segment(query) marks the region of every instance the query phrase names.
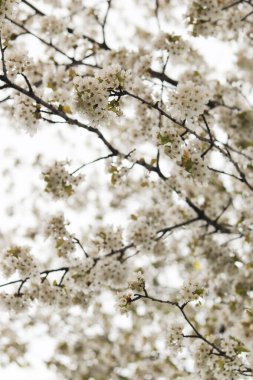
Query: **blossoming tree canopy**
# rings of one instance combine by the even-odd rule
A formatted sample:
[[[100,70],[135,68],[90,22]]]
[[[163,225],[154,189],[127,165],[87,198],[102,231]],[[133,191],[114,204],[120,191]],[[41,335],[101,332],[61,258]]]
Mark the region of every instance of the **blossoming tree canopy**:
[[[253,137],[253,0],[145,0],[124,2],[120,0],[0,0],[0,51],[1,55],[0,98],[3,152],[1,161],[2,189],[1,221],[0,314],[0,363],[6,367],[17,362],[19,375],[32,365],[31,345],[33,340],[47,337],[49,350],[44,364],[54,379],[77,380],[194,380],[238,380],[253,377]],[[215,68],[207,58],[218,53],[207,48],[211,40],[231,53],[230,67],[221,63]]]

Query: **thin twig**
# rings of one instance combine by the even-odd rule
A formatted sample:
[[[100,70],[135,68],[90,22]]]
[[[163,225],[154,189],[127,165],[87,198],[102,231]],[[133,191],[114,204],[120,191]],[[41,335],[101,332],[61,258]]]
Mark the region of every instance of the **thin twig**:
[[[72,172],[73,173],[69,173],[72,175],[74,174],[83,168],[89,165],[99,161],[102,160],[110,158],[115,156],[116,154],[114,153],[112,153],[106,156],[100,157],[94,160],[87,163],[83,164]]]

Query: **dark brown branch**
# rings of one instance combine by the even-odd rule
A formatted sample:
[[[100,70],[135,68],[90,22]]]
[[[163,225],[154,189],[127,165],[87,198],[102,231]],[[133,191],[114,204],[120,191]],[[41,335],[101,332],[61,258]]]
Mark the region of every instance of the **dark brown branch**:
[[[215,222],[219,222],[218,221],[224,214],[232,204],[232,200],[230,197],[227,203],[223,208],[219,214],[215,219]]]
[[[238,0],[234,2],[232,2],[232,3],[228,5],[223,7],[222,10],[226,10],[235,6],[239,4],[244,2],[244,0]]]
[[[227,149],[226,148],[227,156],[229,160],[233,165],[237,171],[240,175],[241,179],[241,182],[245,183],[248,188],[252,191],[253,191],[253,186],[249,183],[245,174],[241,169],[239,166],[239,164],[233,159],[231,154],[229,150]]]
[[[57,109],[56,107],[49,103],[45,101],[35,94],[10,81],[7,76],[3,75],[0,75],[0,80],[7,84],[9,88],[10,88],[14,89],[23,94],[33,99],[36,103],[41,105],[45,107],[47,109],[53,112],[53,114],[58,116],[64,119],[68,124],[75,125],[97,135],[99,139],[100,139],[113,154],[117,155],[119,154],[118,150],[113,147],[106,139],[100,131],[96,128],[87,125],[77,120],[70,117],[65,113],[61,110]]]
[[[242,182],[243,181],[242,178],[238,177],[235,175],[231,173],[228,173],[224,171],[213,168],[208,166],[208,168],[209,170],[214,172],[217,173],[226,175],[238,180]]]
[[[111,50],[108,46],[103,43],[99,42],[90,36],[86,35],[87,34],[82,34],[82,38],[85,39],[93,44],[94,44],[101,48],[102,49],[107,50]],[[67,28],[67,32],[71,34],[74,34],[75,32],[73,28]]]
[[[97,41],[93,38],[84,34],[83,33],[82,37],[92,43],[98,46],[102,49],[106,50],[110,50],[110,49],[106,43],[101,43]],[[35,13],[41,16],[46,16],[46,14],[44,13],[32,4],[26,0],[22,0],[24,4],[25,4],[35,11]],[[74,29],[69,27],[66,29],[69,34],[74,34]],[[76,63],[78,62],[82,62],[80,61],[76,61]],[[87,58],[89,57],[84,57]]]
[[[214,147],[214,140],[209,126],[207,122],[206,118],[204,114],[202,114],[202,118],[203,120],[207,131],[210,139],[210,144],[208,148],[201,154],[201,158],[204,158],[207,153]]]
[[[200,220],[199,215],[198,217],[190,219],[190,220],[182,222],[178,224],[174,225],[173,226],[164,228],[157,231],[157,234],[162,234],[155,240],[159,240],[168,232],[170,232],[174,230],[185,226],[193,223]]]
[[[188,198],[186,198],[186,201],[189,206],[193,209],[201,220],[206,221],[207,225],[213,226],[216,232],[218,231],[222,233],[229,234],[231,233],[231,230],[223,224],[219,224],[216,220],[213,220],[206,215],[205,211],[201,209],[196,205]]]
[[[7,47],[3,47],[2,43],[1,34],[0,36],[0,44],[1,56],[2,66],[3,72],[6,77],[7,73],[7,70],[5,62],[5,58],[4,57],[5,51]]]
[[[219,355],[223,356],[224,357],[231,358],[227,356],[224,351],[221,350],[217,345],[210,341],[201,334],[190,320],[186,313],[185,312],[184,307],[181,306],[177,304],[178,305],[176,305],[181,312],[184,318],[189,325],[197,336],[203,341],[210,346],[219,353]]]
[[[78,238],[74,237],[73,239],[76,244],[80,247],[87,259],[89,256],[87,252],[86,252],[83,246]]]
[[[69,60],[70,60],[73,65],[82,65],[92,67],[94,67],[94,65],[89,64],[79,60],[77,60],[73,57],[70,56],[50,41],[50,42],[47,41],[41,37],[31,31],[22,24],[21,24],[14,20],[9,18],[10,17],[6,17],[9,21],[20,28],[28,34],[39,40],[40,42],[49,47],[54,49],[57,52],[62,55]]]
[[[26,75],[23,73],[21,73],[21,74],[25,80],[26,83],[28,87],[30,93],[33,94],[34,94],[34,92],[32,88],[32,86]]]
[[[152,297],[148,295],[147,290],[146,292],[144,288],[144,294],[140,294],[138,293],[134,294],[134,298],[128,302],[132,303],[135,302],[141,299],[147,299],[151,301],[169,305],[174,306],[180,311],[184,319],[194,332],[195,334],[184,335],[182,334],[183,337],[190,338],[200,339],[201,340],[205,343],[213,350],[209,353],[211,353],[215,355],[223,357],[231,361],[236,359],[232,356],[227,355],[225,351],[224,351],[215,343],[206,338],[203,334],[201,334],[197,328],[192,322],[188,316],[185,311],[185,308],[189,302],[187,302],[182,305],[181,306],[178,302],[167,300],[163,300]],[[241,371],[247,373],[252,373],[252,369],[246,367],[245,368],[245,369]]]
[[[1,100],[0,99],[0,103],[4,103],[4,102],[9,100],[10,99],[12,98],[9,96],[6,97]]]
[[[105,14],[104,19],[101,26],[102,28],[103,42],[102,44],[104,48],[109,49],[107,43],[106,44],[106,39],[105,30],[108,17],[112,2],[112,0],[107,0],[107,9]]]
[[[130,301],[133,302],[134,302],[140,299],[146,299],[151,300],[151,301],[160,303],[167,304],[174,306],[178,306],[178,304],[179,303],[168,300],[163,300],[152,297],[147,294],[147,293],[143,295],[138,293],[134,294],[134,296],[135,298]]]
[[[245,21],[246,19],[252,15],[253,15],[253,11],[250,12],[244,16],[241,20],[241,21]]]
[[[46,14],[44,13],[32,4],[26,0],[23,0],[21,1],[35,11],[35,13],[41,16],[46,16]]]
[[[69,270],[69,268],[66,268],[60,280],[58,285],[61,286],[62,286],[64,279],[67,274]]]
[[[161,30],[161,26],[159,16],[159,0],[155,0],[155,15],[157,23],[158,29],[160,32]]]
[[[132,93],[130,93],[127,91],[123,91],[118,94],[120,96],[122,96],[127,95],[137,100],[151,108],[156,110],[164,116],[173,122],[177,125],[181,127],[201,141],[205,142],[209,144],[210,144],[210,140],[197,134],[197,133],[186,126],[185,123],[177,120],[170,115],[161,108],[159,107],[158,103],[152,103],[144,99],[139,96]],[[117,95],[117,93],[113,94],[116,95]]]
[[[162,81],[162,82],[166,82],[172,85],[172,86],[176,86],[178,85],[178,81],[175,80],[169,77],[164,73],[158,72],[151,69],[149,69],[149,71],[150,75],[154,78],[156,78]]]
[[[29,276],[23,279],[20,279],[8,282],[0,285],[0,288],[19,283],[21,283],[20,287],[19,288],[18,292],[19,294],[22,287],[30,278]],[[55,269],[47,270],[40,272],[41,277],[42,276],[45,275],[45,276],[42,280],[46,278],[50,273],[52,273],[69,270],[68,266]]]

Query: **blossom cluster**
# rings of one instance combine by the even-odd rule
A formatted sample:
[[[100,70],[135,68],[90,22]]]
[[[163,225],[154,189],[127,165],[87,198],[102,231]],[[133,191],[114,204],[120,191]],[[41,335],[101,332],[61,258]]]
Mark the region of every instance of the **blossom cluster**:
[[[192,27],[192,33],[196,36],[201,35],[206,36],[219,34],[225,39],[229,38],[233,38],[238,35],[240,30],[244,29],[243,16],[244,12],[240,8],[234,7],[230,7],[231,3],[230,1],[213,0],[195,1],[190,2],[187,14],[189,23]]]
[[[139,270],[135,275],[129,282],[128,284],[129,288],[133,290],[134,291],[138,292],[143,291],[143,290],[145,287],[145,280],[143,272]]]
[[[124,89],[131,88],[131,82],[130,73],[116,64],[111,66],[112,67],[100,70],[94,77],[77,77],[74,79],[75,93],[75,106],[78,111],[86,116],[91,123],[94,124],[107,120],[112,113],[113,113],[119,116],[121,115],[120,103],[116,96],[114,96],[114,92],[119,92]]]
[[[183,347],[183,343],[184,339],[183,333],[184,325],[181,323],[174,323],[170,328],[168,335],[168,344],[171,349],[175,350],[178,352],[182,351]]]
[[[123,246],[123,244],[122,229],[115,229],[113,226],[109,225],[105,227],[101,227],[95,231],[95,235],[93,240],[92,242],[96,248],[96,251],[102,252],[105,254],[111,253],[116,251],[120,251],[120,250]]]
[[[222,347],[226,347],[225,353],[227,354],[231,352],[233,355],[229,357],[225,356],[221,358],[210,355],[210,351],[204,343],[200,343],[197,348],[196,353],[196,365],[199,375],[206,379],[212,375],[215,380],[221,379],[228,380],[234,377],[234,374],[242,371],[243,363],[238,355],[239,351],[236,349],[240,347],[238,343],[232,339],[227,340],[222,340]],[[205,366],[202,364],[205,363]]]
[[[5,277],[9,277],[16,272],[18,272],[20,276],[25,277],[33,275],[34,276],[38,275],[38,266],[35,258],[31,255],[30,251],[30,247],[22,246],[12,246],[6,251],[2,255],[2,260],[3,262],[1,268],[2,273]]]
[[[182,120],[188,119],[195,118],[204,113],[206,109],[206,105],[210,99],[209,96],[210,96],[206,87],[197,85],[193,82],[186,82],[184,83],[179,83],[177,87],[169,96],[168,102],[170,115],[178,120],[184,121]]]
[[[192,149],[193,150],[184,149],[182,153],[180,165],[184,168],[186,172],[190,174],[190,176],[200,182],[205,182],[209,173],[208,172],[206,164],[200,154]]]
[[[40,25],[40,30],[41,32],[51,36],[57,35],[61,33],[63,33],[66,28],[66,26],[64,20],[61,19],[61,20],[57,17],[53,15],[51,16],[43,17],[42,21]]]
[[[6,16],[11,17],[13,13],[14,12],[17,5],[20,1],[21,0],[2,0],[0,3],[0,28],[2,27],[4,20]]]
[[[99,260],[96,266],[95,270],[91,275],[95,276],[95,283],[102,284],[109,287],[114,289],[118,289],[125,288],[127,284],[128,274],[128,267],[127,263],[123,263],[113,257],[107,257],[109,258]]]
[[[46,167],[43,172],[43,178],[46,183],[45,191],[49,193],[56,199],[67,198],[71,196],[74,192],[76,188],[82,181],[84,177],[80,174],[75,176],[68,172],[65,168],[67,162],[63,161],[56,161],[53,165]]]
[[[205,286],[204,288],[203,284],[193,281],[189,280],[191,281],[187,281],[182,287],[180,291],[180,300],[184,301],[182,302],[196,301],[198,300],[205,295],[206,291]]]
[[[66,257],[70,254],[75,250],[74,236],[68,232],[66,227],[69,223],[65,219],[63,213],[58,213],[60,214],[50,217],[46,224],[44,232],[46,238],[51,238],[54,242],[55,247],[57,251],[57,254],[61,257]]]
[[[189,47],[186,41],[183,40],[181,36],[165,33],[161,33],[156,39],[154,43],[154,47],[159,50],[164,50],[169,52],[169,54],[170,58],[181,57],[186,55],[189,50]]]
[[[14,98],[15,105],[14,114],[16,122],[19,126],[25,130],[28,134],[32,136],[37,132],[37,128],[38,122],[40,118],[40,108],[38,104],[37,104],[31,99],[25,95],[18,93]]]
[[[121,313],[123,314],[128,312],[131,310],[131,306],[132,302],[134,299],[134,295],[132,291],[127,291],[129,292],[120,293],[118,296],[118,300],[117,307],[120,312]]]
[[[28,52],[20,51],[8,51],[6,56],[5,59],[8,76],[11,80],[15,79],[16,75],[19,74],[25,74],[27,70],[31,66],[33,62],[32,58],[28,56]]]

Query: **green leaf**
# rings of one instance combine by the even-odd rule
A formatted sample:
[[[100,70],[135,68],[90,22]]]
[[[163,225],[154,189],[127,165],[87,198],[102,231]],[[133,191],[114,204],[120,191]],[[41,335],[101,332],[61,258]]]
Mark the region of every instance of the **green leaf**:
[[[64,188],[64,192],[68,195],[66,196],[71,196],[74,192],[72,186],[73,185],[65,185]]]
[[[118,177],[116,173],[113,173],[111,177],[111,181],[112,185],[115,185],[117,181]]]
[[[108,170],[110,174],[111,173],[115,173],[118,172],[118,168],[114,165],[111,165]]]
[[[72,111],[70,106],[68,105],[64,105],[63,107],[63,111],[68,114],[72,114]]]
[[[124,79],[125,81],[124,77],[121,76],[119,72],[117,74],[116,72],[116,77],[120,83],[120,84],[124,84]]]
[[[55,247],[57,249],[61,247],[64,243],[64,239],[58,239],[56,244]]]
[[[186,160],[183,160],[182,163],[183,167],[186,169],[186,172],[187,170],[190,174],[193,167],[193,161],[190,159]]]
[[[20,254],[21,250],[20,247],[13,247],[7,251],[9,255],[13,256],[17,258],[21,255]]]
[[[195,290],[194,294],[196,294],[200,296],[202,296],[204,293],[204,289],[203,288],[199,288]]]
[[[248,349],[243,346],[239,345],[236,347],[235,346],[235,350],[239,353],[246,352],[250,352]]]
[[[159,134],[159,138],[162,145],[164,145],[168,143],[172,142],[171,137],[168,135],[163,135]]]
[[[237,295],[244,296],[248,295],[247,294],[247,290],[244,284],[241,283],[237,283],[235,287],[235,291]]]
[[[47,85],[47,87],[53,90],[57,89],[56,88],[56,84],[53,82],[48,82]]]
[[[253,317],[253,309],[247,309],[246,311],[249,316],[252,317]]]
[[[107,108],[108,110],[113,112],[118,116],[120,116],[122,114],[120,108],[119,104],[119,100],[114,99],[112,100],[108,103]]]

